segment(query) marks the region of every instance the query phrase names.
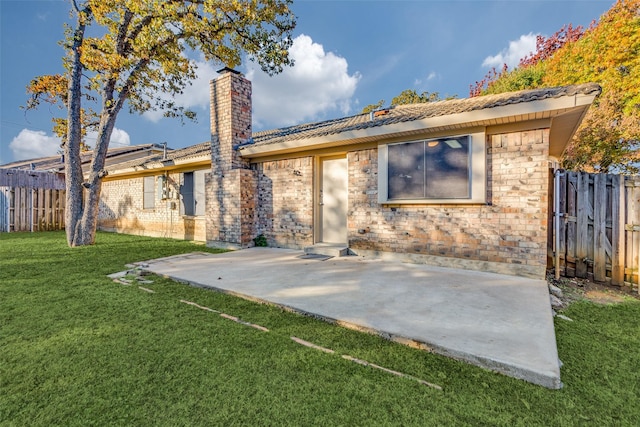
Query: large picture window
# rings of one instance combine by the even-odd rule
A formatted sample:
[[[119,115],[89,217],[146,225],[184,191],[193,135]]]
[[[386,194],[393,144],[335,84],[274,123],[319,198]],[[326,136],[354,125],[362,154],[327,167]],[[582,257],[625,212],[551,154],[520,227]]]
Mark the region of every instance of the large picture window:
[[[379,190],[379,202],[385,203],[485,203],[485,163],[483,134],[468,135],[447,137],[390,144],[379,146],[380,159]]]

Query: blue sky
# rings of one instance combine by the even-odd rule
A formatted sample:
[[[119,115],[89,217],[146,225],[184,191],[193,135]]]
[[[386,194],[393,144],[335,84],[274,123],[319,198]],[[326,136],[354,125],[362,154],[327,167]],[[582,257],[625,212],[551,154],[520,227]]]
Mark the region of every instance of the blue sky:
[[[566,23],[587,26],[610,8],[614,0],[538,0],[520,1],[459,0],[437,1],[427,0],[345,1],[299,0],[292,5],[298,20],[292,53],[297,65],[270,79],[249,61],[238,68],[253,82],[253,110],[254,131],[357,114],[365,106],[383,99],[388,102],[406,88],[467,98],[470,84],[481,79],[492,66],[499,68],[505,62],[512,65],[534,48],[536,34],[551,35]],[[47,105],[41,106],[39,110],[26,112],[20,108],[28,99],[24,88],[34,76],[63,72],[61,61],[63,52],[57,42],[63,37],[63,24],[68,18],[69,3],[65,0],[0,0],[0,164],[54,154],[59,150],[59,142],[51,132],[51,118],[65,113]],[[199,62],[199,77],[178,101],[198,112],[198,123],[161,118],[159,114],[132,115],[124,111],[119,115],[111,146],[167,142],[170,148],[180,148],[208,140],[208,81],[216,76],[221,64]]]

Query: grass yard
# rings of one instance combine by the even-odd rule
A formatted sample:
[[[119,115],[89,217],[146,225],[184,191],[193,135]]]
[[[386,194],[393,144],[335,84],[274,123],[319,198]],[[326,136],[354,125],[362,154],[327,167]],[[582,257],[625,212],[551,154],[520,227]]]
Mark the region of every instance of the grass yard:
[[[0,426],[63,426],[110,425],[136,426],[259,425],[420,425],[502,425],[507,426],[640,425],[640,300],[604,305],[583,301],[575,302],[562,313],[574,321],[555,319],[564,388],[555,392],[452,360],[267,306],[155,277],[151,284],[128,286],[113,282],[105,275],[123,270],[127,263],[176,254],[208,249],[188,242],[99,233],[96,246],[68,249],[63,232],[30,234],[0,233]],[[440,390],[341,358],[345,354],[440,385]],[[267,333],[179,301],[187,300],[268,328]],[[293,342],[291,335],[334,350],[337,354],[328,354]]]

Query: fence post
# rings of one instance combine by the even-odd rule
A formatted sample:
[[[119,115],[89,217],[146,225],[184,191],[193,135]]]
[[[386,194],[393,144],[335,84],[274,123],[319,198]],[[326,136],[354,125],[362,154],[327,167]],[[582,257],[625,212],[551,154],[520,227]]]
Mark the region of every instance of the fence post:
[[[577,199],[578,203],[577,216],[577,233],[576,256],[576,276],[580,278],[587,278],[587,259],[588,253],[586,244],[588,240],[589,194],[589,174],[585,173],[579,173],[577,182],[578,186],[577,191]]]
[[[34,199],[34,195],[36,191],[33,187],[29,191],[29,202],[30,210],[29,208],[30,214],[29,222],[30,226],[30,232],[34,232],[34,222],[37,216],[37,212],[35,211],[36,207],[35,203],[33,203],[38,201]]]
[[[611,284],[620,286],[624,284],[624,273],[625,261],[624,257],[625,251],[625,220],[626,212],[625,189],[625,177],[622,175],[612,176],[612,189],[611,193],[612,203],[612,223],[611,242],[612,246],[611,257]]]
[[[8,187],[0,187],[0,232],[9,232],[9,210],[10,204],[9,197],[10,195]]]
[[[560,180],[564,173],[562,170],[556,170],[554,176],[554,228],[554,242],[555,274],[555,278],[557,281],[560,277],[560,238],[561,234],[560,223],[560,217],[562,214],[560,211],[560,201],[561,197],[560,192]],[[566,265],[566,258],[565,263]]]
[[[626,266],[625,270],[628,274],[629,282],[633,288],[636,283],[640,294],[640,190],[640,181],[637,179],[629,179],[625,182],[626,200],[626,219],[625,223],[626,239]],[[634,283],[634,274],[636,278]]]
[[[575,277],[576,273],[575,265],[576,261],[577,231],[577,194],[578,182],[580,175],[575,172],[567,172],[566,182],[564,187],[566,201],[560,207],[564,209],[563,212],[567,214],[564,224],[566,231],[563,243],[565,247],[564,251],[565,255],[565,277]],[[569,268],[569,262],[573,263],[573,268]],[[561,180],[561,186],[563,184]]]
[[[606,246],[607,241],[606,228],[607,194],[607,174],[595,174],[594,177],[593,228],[594,237],[593,248],[593,268],[594,280],[598,282],[606,282]]]

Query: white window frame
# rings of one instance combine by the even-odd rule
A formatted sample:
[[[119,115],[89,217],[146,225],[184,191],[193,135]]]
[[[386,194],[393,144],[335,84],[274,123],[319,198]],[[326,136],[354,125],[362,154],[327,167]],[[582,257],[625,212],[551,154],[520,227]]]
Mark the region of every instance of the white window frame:
[[[466,134],[456,135],[447,135],[442,137],[434,138],[403,141],[395,143],[383,144],[378,145],[378,203],[384,204],[485,204],[487,199],[486,194],[486,140],[484,131]],[[469,172],[470,186],[470,195],[466,198],[450,198],[442,199],[428,198],[406,199],[389,199],[388,194],[388,145],[403,144],[414,142],[426,142],[448,138],[462,137],[463,136],[469,136],[470,146],[470,168]]]

